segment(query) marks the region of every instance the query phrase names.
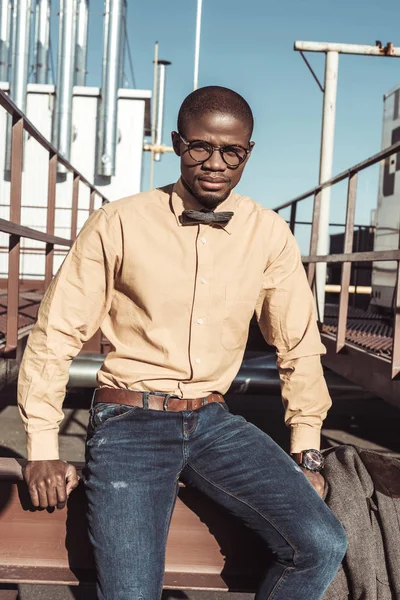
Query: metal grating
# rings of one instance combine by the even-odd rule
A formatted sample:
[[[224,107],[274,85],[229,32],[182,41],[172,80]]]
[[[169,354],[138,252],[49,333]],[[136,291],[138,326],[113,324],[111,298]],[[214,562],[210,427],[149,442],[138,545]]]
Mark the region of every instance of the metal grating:
[[[346,328],[346,341],[354,344],[374,354],[390,360],[392,354],[393,340],[393,329],[392,320],[388,318],[370,311],[365,311],[355,308],[349,306]],[[338,326],[338,305],[327,304],[325,308],[325,321],[322,328],[323,332],[336,335]]]

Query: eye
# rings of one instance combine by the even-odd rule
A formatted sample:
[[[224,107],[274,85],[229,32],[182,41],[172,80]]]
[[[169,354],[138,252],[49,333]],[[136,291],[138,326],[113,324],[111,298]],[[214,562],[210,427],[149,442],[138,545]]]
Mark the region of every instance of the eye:
[[[195,141],[190,144],[189,149],[190,153],[195,155],[202,156],[210,154],[210,146],[205,142],[199,141]]]
[[[246,150],[243,148],[239,146],[226,146],[223,150],[224,156],[227,158],[235,159],[239,159],[241,162],[246,156]]]

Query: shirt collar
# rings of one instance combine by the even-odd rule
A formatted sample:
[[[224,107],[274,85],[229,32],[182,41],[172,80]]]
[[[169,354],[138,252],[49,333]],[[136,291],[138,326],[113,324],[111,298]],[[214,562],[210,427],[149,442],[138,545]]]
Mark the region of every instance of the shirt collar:
[[[204,208],[185,187],[181,179],[180,178],[173,188],[171,198],[171,204],[178,226],[183,226],[180,220],[183,210],[201,210]],[[232,190],[228,198],[216,207],[215,212],[228,211],[234,211],[236,205],[235,194]],[[234,215],[226,225],[216,224],[214,225],[230,234],[232,233],[232,222],[236,216]]]

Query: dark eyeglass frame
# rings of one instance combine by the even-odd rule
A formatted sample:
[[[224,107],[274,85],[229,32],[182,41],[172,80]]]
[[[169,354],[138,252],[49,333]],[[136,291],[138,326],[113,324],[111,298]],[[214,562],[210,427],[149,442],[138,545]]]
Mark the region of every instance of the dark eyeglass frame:
[[[222,146],[214,146],[208,142],[201,140],[197,140],[189,141],[184,138],[179,132],[177,132],[182,142],[188,147],[186,152],[188,152],[192,160],[198,164],[202,164],[209,160],[215,151],[219,151],[222,159],[227,166],[231,169],[237,169],[240,165],[244,163],[248,156],[251,152],[252,148],[249,141],[247,149],[242,146],[235,144],[226,145]],[[209,156],[203,160],[198,160],[194,158],[190,152],[190,145],[200,142],[205,145],[209,147]],[[224,156],[224,149],[229,148],[235,148],[239,148],[245,152],[245,156],[241,159],[238,155],[238,159],[241,161],[237,165],[233,165],[228,162],[227,161]]]

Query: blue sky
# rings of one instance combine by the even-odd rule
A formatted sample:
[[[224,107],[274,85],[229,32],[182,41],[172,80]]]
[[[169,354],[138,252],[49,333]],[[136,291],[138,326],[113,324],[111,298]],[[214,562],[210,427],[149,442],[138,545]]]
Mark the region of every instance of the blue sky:
[[[374,45],[377,39],[400,46],[400,4],[392,0],[381,2],[377,0],[269,0],[203,0],[203,13],[199,85],[217,84],[233,88],[244,96],[253,108],[256,125],[253,138],[257,143],[238,190],[271,209],[317,184],[322,106],[322,94],[298,53],[293,51],[294,40],[331,41]],[[165,113],[164,142],[169,143],[169,133],[175,126],[178,109],[183,98],[192,91],[196,0],[128,0],[128,28],[137,88],[152,88],[153,74],[152,65],[155,39],[160,43],[160,57],[174,63],[168,68]],[[334,174],[378,151],[381,146],[383,94],[400,82],[400,59],[347,56],[340,56]],[[88,63],[88,85],[101,85],[102,0],[90,0],[90,41]],[[360,176],[357,216],[359,222],[368,223],[377,195],[377,168]],[[179,177],[179,161],[172,155],[167,155],[156,165],[155,185],[164,185]],[[344,221],[345,185],[333,195],[331,219]],[[322,82],[324,69],[324,55],[307,54]],[[148,155],[144,171],[144,190],[148,185]],[[300,218],[308,218],[306,207],[300,213]],[[126,75],[130,81],[129,69],[126,64]]]

